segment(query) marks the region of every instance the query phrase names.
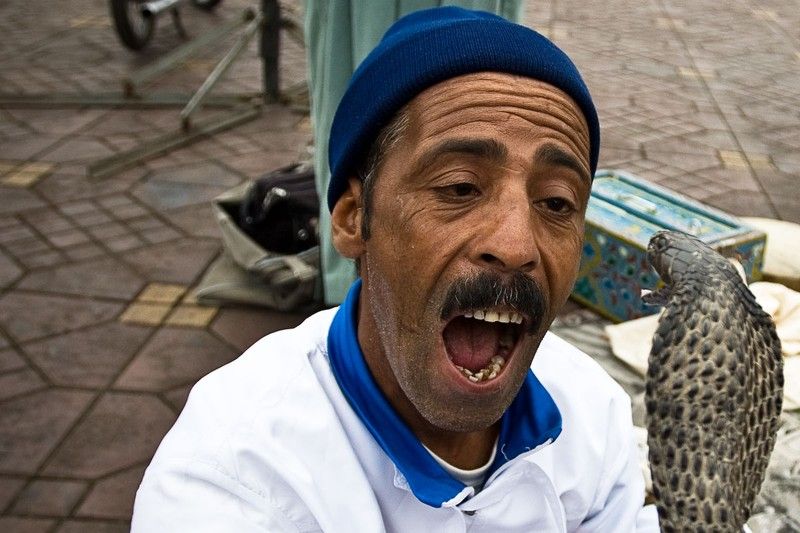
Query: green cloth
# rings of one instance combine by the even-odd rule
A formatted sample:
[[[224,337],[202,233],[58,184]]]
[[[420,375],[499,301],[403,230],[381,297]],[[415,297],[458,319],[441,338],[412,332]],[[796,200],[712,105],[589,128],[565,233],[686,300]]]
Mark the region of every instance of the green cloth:
[[[321,199],[321,207],[319,228],[321,245],[322,280],[325,305],[337,305],[343,301],[350,286],[356,277],[354,262],[340,256],[332,245],[330,217],[325,200],[330,176],[328,165],[328,143],[331,124],[339,102],[346,89],[352,72],[374,47],[392,23],[399,18],[413,11],[445,5],[453,5],[493,12],[515,22],[522,21],[523,0],[472,0],[450,1],[422,0],[307,0],[305,8],[305,35],[309,69],[309,83],[311,99],[311,116],[314,129],[316,188]]]

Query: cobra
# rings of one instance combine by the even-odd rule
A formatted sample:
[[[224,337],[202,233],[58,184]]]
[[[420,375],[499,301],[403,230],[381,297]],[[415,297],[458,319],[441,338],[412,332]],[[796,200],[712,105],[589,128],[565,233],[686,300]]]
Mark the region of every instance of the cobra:
[[[665,284],[663,288],[644,297],[646,302],[665,305],[649,356],[645,395],[650,466],[661,527],[663,531],[740,531],[749,517],[766,472],[767,464],[775,442],[781,412],[783,381],[781,349],[773,321],[761,308],[731,263],[698,239],[679,232],[658,232],[651,238],[648,249],[648,259]]]

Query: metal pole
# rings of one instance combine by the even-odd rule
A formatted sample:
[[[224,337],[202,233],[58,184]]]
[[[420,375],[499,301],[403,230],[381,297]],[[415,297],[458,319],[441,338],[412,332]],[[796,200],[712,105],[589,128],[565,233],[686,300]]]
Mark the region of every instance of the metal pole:
[[[136,92],[137,88],[162,73],[175,68],[202,48],[220,40],[245,23],[255,19],[255,11],[251,8],[247,8],[241,17],[236,17],[216,28],[183,45],[154,63],[135,72],[127,79],[123,80],[123,88],[126,96],[133,96]]]
[[[136,98],[128,98],[119,93],[108,92],[90,93],[48,93],[12,94],[0,92],[0,107],[52,109],[57,108],[81,108],[85,107],[102,108],[139,109],[185,107],[192,96],[182,93],[163,92],[146,94]],[[255,93],[220,94],[209,96],[203,102],[204,107],[230,108],[243,104],[261,103],[262,95],[259,91]]]
[[[264,102],[268,104],[277,101],[279,96],[279,69],[280,29],[281,25],[280,8],[278,0],[261,0],[263,17],[260,50],[262,60],[263,70]]]
[[[215,117],[204,122],[197,123],[192,131],[188,132],[181,130],[168,133],[131,149],[97,161],[89,165],[87,169],[88,176],[95,179],[102,179],[163,154],[226,130],[253,119],[261,114],[263,107],[259,106],[245,106],[233,114],[221,118]]]
[[[230,67],[247,45],[258,30],[263,17],[261,13],[258,13],[255,19],[251,21],[245,30],[239,37],[234,45],[224,57],[219,62],[200,87],[194,94],[186,106],[181,112],[180,116],[182,126],[185,132],[191,127],[190,117],[201,105],[203,100],[214,86]]]

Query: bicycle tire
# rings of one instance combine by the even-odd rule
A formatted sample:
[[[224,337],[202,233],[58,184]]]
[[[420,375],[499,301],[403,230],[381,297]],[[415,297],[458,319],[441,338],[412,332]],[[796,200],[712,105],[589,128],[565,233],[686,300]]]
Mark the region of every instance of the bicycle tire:
[[[209,11],[213,10],[222,0],[192,0],[192,3],[197,7],[204,10]]]
[[[137,51],[141,50],[150,42],[155,25],[155,18],[144,18],[138,11],[138,5],[142,0],[110,0],[111,13],[117,35],[123,45],[132,50]]]

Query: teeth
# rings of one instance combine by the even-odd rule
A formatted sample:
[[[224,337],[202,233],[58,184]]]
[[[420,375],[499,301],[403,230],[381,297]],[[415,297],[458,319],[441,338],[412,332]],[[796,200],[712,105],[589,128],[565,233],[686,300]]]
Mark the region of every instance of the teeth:
[[[516,312],[501,312],[489,310],[477,310],[473,312],[466,312],[462,315],[467,318],[472,318],[489,322],[511,323],[520,324],[524,321],[522,315]]]
[[[468,379],[472,382],[475,383],[491,380],[496,378],[505,364],[505,359],[501,356],[494,356],[487,366],[475,372],[473,372],[466,368],[456,365],[456,368]]]

